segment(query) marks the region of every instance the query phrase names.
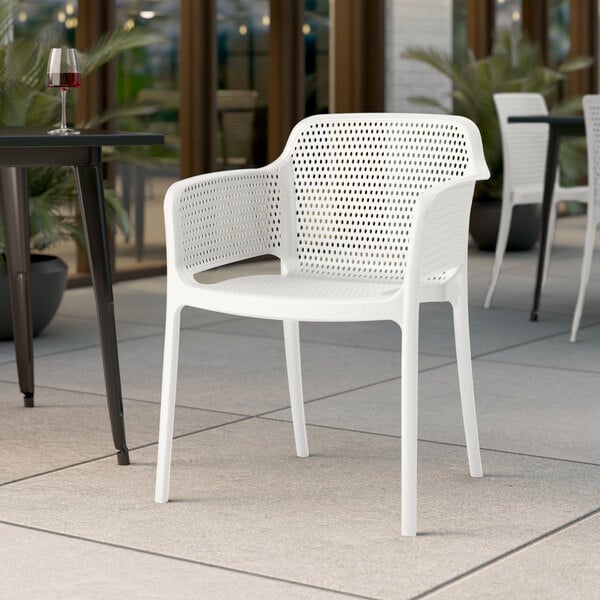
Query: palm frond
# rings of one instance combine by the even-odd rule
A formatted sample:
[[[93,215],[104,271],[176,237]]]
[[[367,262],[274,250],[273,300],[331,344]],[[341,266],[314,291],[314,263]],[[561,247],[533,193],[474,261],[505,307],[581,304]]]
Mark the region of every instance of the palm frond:
[[[84,53],[80,53],[80,64],[82,76],[83,77],[96,70],[117,56],[128,50],[160,43],[164,41],[163,37],[157,34],[144,31],[140,29],[127,30],[123,29],[117,29],[103,35]]]

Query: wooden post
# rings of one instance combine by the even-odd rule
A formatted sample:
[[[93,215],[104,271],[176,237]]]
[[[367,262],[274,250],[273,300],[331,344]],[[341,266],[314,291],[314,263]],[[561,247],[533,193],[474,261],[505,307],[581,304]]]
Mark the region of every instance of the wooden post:
[[[107,64],[88,76],[83,84],[77,91],[76,122],[80,123],[84,122],[108,109],[114,103],[115,95],[115,68],[113,64]],[[98,2],[94,0],[78,0],[78,22],[76,40],[76,48],[81,51],[87,50],[102,34],[113,29],[115,25],[115,9],[114,2]],[[77,273],[90,273],[87,257],[84,251],[77,244]],[[109,232],[109,242],[111,262],[111,269],[114,273],[115,261],[114,232]],[[104,128],[108,129],[110,125],[105,123]]]
[[[590,93],[598,93],[598,0],[571,0],[570,49],[570,57],[591,56],[595,58],[594,64],[587,68],[570,74],[568,87],[570,95],[580,95]]]
[[[181,0],[180,6],[181,24],[180,63],[180,137],[181,141],[180,164],[180,174],[182,178],[216,170],[217,113],[216,104],[217,63],[216,26],[216,0]]]
[[[495,4],[494,0],[467,0],[467,42],[468,46],[473,52],[476,58],[482,58],[490,54],[492,48],[495,29]]]
[[[372,112],[383,111],[385,94],[384,81],[385,57],[384,34],[384,18],[385,2],[381,0],[336,0],[332,5],[332,20],[334,34],[332,46],[332,64],[331,75],[333,81],[330,105],[331,112]]]
[[[294,125],[304,116],[304,41],[302,31],[304,4],[303,0],[271,0],[271,9],[269,43],[269,52],[268,131],[268,160],[272,161],[280,154]]]

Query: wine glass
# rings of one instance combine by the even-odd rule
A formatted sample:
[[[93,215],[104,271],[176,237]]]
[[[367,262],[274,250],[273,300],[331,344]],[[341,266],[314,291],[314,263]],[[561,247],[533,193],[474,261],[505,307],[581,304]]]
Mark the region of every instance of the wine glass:
[[[46,86],[52,88],[60,87],[62,108],[61,124],[59,128],[48,131],[49,134],[64,135],[68,135],[79,134],[79,131],[67,127],[66,122],[66,93],[68,88],[79,87],[81,83],[81,77],[77,53],[76,49],[70,48],[51,48],[49,56],[46,77]]]

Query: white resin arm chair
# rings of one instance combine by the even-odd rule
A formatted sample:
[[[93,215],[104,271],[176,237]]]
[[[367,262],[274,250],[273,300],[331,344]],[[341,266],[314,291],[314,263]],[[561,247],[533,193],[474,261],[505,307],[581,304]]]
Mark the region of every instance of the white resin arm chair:
[[[459,382],[470,471],[475,478],[482,475],[474,402],[469,335],[467,293],[468,222],[475,181],[489,176],[477,127],[466,118],[443,115],[374,114],[320,115],[303,120],[295,127],[281,156],[265,168],[201,175],[173,183],[165,197],[165,217],[167,252],[167,308],[156,493],[156,502],[168,502],[180,321],[180,312],[185,305],[225,313],[283,321],[290,396],[297,456],[308,456],[300,364],[299,321],[327,322],[392,320],[402,328],[401,395],[402,534],[416,535],[417,461],[417,408],[419,303],[449,301],[453,309]],[[281,275],[246,276],[212,284],[197,283],[194,273],[268,253],[281,260]]]
[[[540,123],[507,123],[508,116],[547,115],[548,111],[544,97],[539,93],[494,93],[494,101],[499,119],[503,157],[503,189],[500,222],[490,283],[484,304],[485,309],[490,307],[497,284],[507,244],[514,205],[542,203],[549,130],[549,125]],[[553,207],[550,218],[545,253],[544,281],[545,281],[556,225],[556,215],[558,202],[571,200],[587,204],[588,198],[588,188],[584,186],[562,187],[557,173],[553,197]]]
[[[571,331],[570,341],[575,342],[579,328],[587,286],[589,281],[597,227],[600,220],[600,95],[586,95],[583,99],[583,104],[586,134],[589,190],[589,200],[587,208],[586,226],[582,266],[578,293]]]

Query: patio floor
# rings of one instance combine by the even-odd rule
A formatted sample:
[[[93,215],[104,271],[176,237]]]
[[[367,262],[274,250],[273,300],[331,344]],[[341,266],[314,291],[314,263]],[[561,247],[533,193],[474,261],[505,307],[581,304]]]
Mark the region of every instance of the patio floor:
[[[165,292],[164,277],[116,284],[114,289],[127,432],[132,464],[121,468],[113,456],[91,289],[68,290],[57,318],[35,342],[36,408],[22,408],[12,343],[0,344],[0,598],[252,598],[263,599],[388,598],[594,598],[600,588],[600,256],[596,257],[578,343],[567,341],[577,291],[584,226],[582,216],[559,219],[557,238],[537,323],[528,321],[535,268],[535,252],[508,253],[492,309],[482,309],[493,256],[473,249],[470,254],[471,339],[484,479],[469,478],[461,422],[449,307],[440,304],[424,305],[421,315],[418,538],[400,536],[400,333],[392,323],[302,325],[305,394],[311,458],[299,459],[294,453],[280,324],[196,311],[184,312],[170,504],[156,505],[153,500],[159,410]],[[240,268],[258,270],[266,265],[251,263]]]

